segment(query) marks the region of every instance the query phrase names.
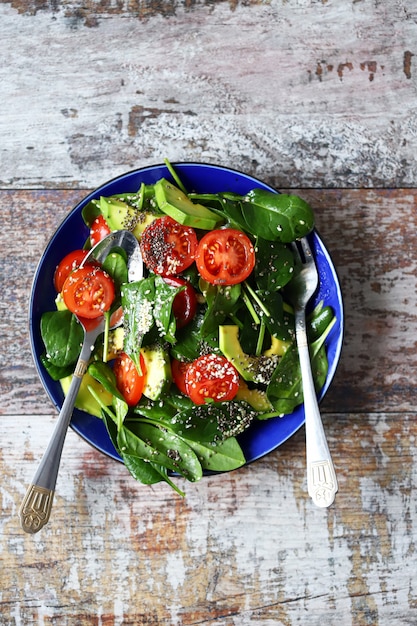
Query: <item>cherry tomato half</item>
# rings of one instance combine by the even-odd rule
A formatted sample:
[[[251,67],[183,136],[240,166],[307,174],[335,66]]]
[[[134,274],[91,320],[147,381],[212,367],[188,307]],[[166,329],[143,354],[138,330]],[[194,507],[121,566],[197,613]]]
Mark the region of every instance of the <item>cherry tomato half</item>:
[[[64,257],[58,265],[55,271],[54,278],[54,285],[57,292],[60,293],[67,278],[69,274],[79,267],[81,263],[88,254],[88,250],[77,249],[71,252]]]
[[[199,243],[196,254],[196,266],[203,279],[212,284],[225,285],[233,285],[241,282],[249,276],[255,266],[255,254],[253,245],[246,234],[236,229],[216,229],[205,234]]]
[[[91,226],[90,233],[90,238],[91,246],[95,245],[105,237],[111,233],[111,231],[103,215],[99,215],[93,222]]]
[[[67,307],[72,313],[88,319],[94,319],[100,316],[110,308],[115,296],[115,289],[113,281],[109,275],[99,267],[89,266],[75,269],[67,278],[62,289],[62,296]]]
[[[142,355],[140,355],[140,359],[141,375],[138,371],[132,359],[125,353],[122,353],[115,359],[113,369],[116,380],[116,385],[118,389],[122,394],[126,402],[130,406],[135,406],[139,401],[143,392],[146,376],[146,369],[145,362]]]
[[[185,380],[186,373],[191,364],[190,362],[183,362],[176,359],[171,359],[171,368],[173,380],[179,391],[188,396],[187,392]]]
[[[177,277],[164,277],[164,281],[168,284],[174,287],[184,287],[184,289],[175,296],[172,307],[173,312],[176,322],[176,327],[181,328],[187,325],[195,316],[197,305],[197,300],[195,291],[191,284],[183,278]]]
[[[239,374],[232,364],[223,356],[214,354],[208,354],[199,357],[188,366],[185,375],[185,383],[187,394],[196,405],[204,404],[206,399],[211,399],[216,402],[232,400],[235,396],[239,388]]]
[[[154,220],[144,231],[142,235],[140,244],[144,263],[151,270],[157,274],[167,276],[178,274],[187,268],[193,263],[197,246],[197,238],[194,229],[180,224],[167,215]]]

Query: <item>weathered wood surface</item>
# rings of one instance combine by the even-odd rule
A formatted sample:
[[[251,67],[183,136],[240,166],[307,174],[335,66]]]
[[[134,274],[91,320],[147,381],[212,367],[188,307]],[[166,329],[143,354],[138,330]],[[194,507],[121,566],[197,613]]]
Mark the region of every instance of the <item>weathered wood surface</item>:
[[[320,0],[119,2],[0,0],[0,216],[0,282],[1,288],[0,365],[0,626],[52,625],[101,626],[138,625],[311,626],[408,626],[417,623],[415,535],[417,531],[415,374],[417,357],[417,215],[417,9],[406,0]],[[163,158],[225,164],[258,176],[278,188],[293,187],[315,207],[318,227],[337,265],[346,304],[346,337],[341,363],[322,409],[341,488],[333,507],[325,511],[314,508],[306,494],[303,429],[268,457],[238,471],[187,485],[184,501],[162,484],[151,488],[134,483],[123,466],[103,456],[70,431],[65,446],[51,522],[36,536],[22,533],[16,512],[57,417],[37,378],[29,350],[27,315],[31,282],[37,262],[52,232],[71,208],[92,188],[129,169],[161,162]]]
[[[0,274],[3,313],[0,322],[1,382],[0,511],[0,624],[7,626],[62,624],[85,626],[143,624],[249,626],[292,626],[297,624],[359,626],[411,625],[417,622],[417,591],[415,583],[415,538],[417,530],[415,377],[417,324],[416,211],[417,190],[295,190],[313,204],[320,232],[338,267],[346,305],[346,337],[341,363],[334,383],[323,405],[324,421],[341,488],[330,510],[316,509],[306,494],[303,429],[276,451],[252,465],[226,475],[206,478],[194,485],[184,484],[187,496],[183,500],[164,485],[146,487],[133,482],[123,466],[103,456],[70,431],[65,446],[51,522],[36,536],[23,534],[16,512],[53,427],[55,413],[40,385],[31,360],[27,330],[27,306],[35,265],[55,227],[85,192],[80,190],[1,191]]]
[[[0,7],[0,78],[2,89],[0,112],[0,187],[94,187],[109,178],[136,167],[159,162],[164,158],[223,163],[270,179],[275,186],[326,187],[416,187],[417,123],[417,11],[414,3],[401,0],[322,0],[218,1],[80,2],[45,3],[34,0],[2,0]]]

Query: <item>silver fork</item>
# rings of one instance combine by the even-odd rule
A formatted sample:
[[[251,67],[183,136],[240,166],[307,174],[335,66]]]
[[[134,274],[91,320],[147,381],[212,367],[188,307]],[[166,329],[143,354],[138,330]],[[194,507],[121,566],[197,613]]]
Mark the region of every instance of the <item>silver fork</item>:
[[[78,392],[83,377],[87,369],[93,347],[97,338],[105,330],[105,323],[104,316],[94,320],[78,320],[84,329],[84,339],[70,387],[62,405],[53,434],[30,485],[27,490],[19,510],[19,515],[24,532],[34,534],[49,522],[63,447]],[[143,264],[138,242],[131,232],[123,230],[113,232],[94,246],[83,261],[82,265],[91,260],[102,263],[111,251],[116,248],[121,248],[126,252],[128,267],[128,279],[130,283],[143,277]],[[113,313],[110,319],[110,328],[115,328],[123,322],[121,307]]]
[[[318,272],[307,238],[305,237],[291,244],[297,260],[300,266],[300,272],[292,278],[289,296],[294,308],[296,337],[300,363],[304,401],[306,445],[307,478],[308,492],[314,503],[320,507],[328,507],[333,503],[338,487],[335,471],[323,427],[313,380],[306,328],[306,306],[318,287]]]

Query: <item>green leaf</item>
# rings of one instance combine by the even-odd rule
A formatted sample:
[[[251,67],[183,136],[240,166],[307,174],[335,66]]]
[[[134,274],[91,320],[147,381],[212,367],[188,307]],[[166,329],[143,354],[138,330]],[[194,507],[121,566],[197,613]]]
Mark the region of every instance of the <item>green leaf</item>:
[[[102,268],[110,275],[113,280],[115,284],[116,292],[119,291],[122,284],[128,282],[128,272],[126,260],[123,255],[115,252],[111,252],[106,258],[102,264]]]
[[[176,339],[175,335],[176,329],[176,321],[172,311],[173,302],[177,294],[185,289],[183,286],[178,288],[167,284],[160,276],[155,276],[155,297],[153,313],[155,322],[161,336],[170,343],[175,343]]]
[[[240,305],[239,300],[241,293],[241,285],[238,284],[230,286],[209,285],[206,292],[207,307],[200,330],[201,337],[203,338],[217,332],[218,326],[222,324],[229,314],[233,314]]]
[[[155,296],[155,278],[152,276],[135,282],[125,284],[121,286],[122,304],[124,315],[124,351],[131,357],[140,372],[140,350],[144,335],[151,330],[154,324],[153,311],[153,304]]]
[[[249,230],[254,235],[270,241],[280,241],[284,243],[289,243],[308,234],[314,228],[314,214],[307,202],[295,195],[280,194],[261,189],[253,189],[245,196],[245,200],[242,204],[242,213]]]
[[[287,414],[292,413],[295,408],[303,402],[302,377],[297,346],[295,341],[284,354],[275,370],[267,389],[267,393],[268,397],[275,409],[280,414]],[[314,342],[310,345],[310,355],[313,379],[318,393],[324,384],[327,375],[328,365],[324,342],[335,322],[337,318],[333,317],[323,334]]]
[[[84,330],[70,311],[66,310],[62,311],[57,311],[47,312],[42,315],[40,327],[42,339],[45,345],[47,359],[55,366],[63,368],[76,362],[78,357],[83,340],[84,334]]]
[[[258,239],[256,246],[255,278],[259,289],[267,291],[273,291],[275,292],[283,287],[290,281],[294,274],[294,264],[295,266],[294,256],[290,248],[285,244],[275,241],[267,241],[264,239]]]
[[[47,358],[46,353],[43,353],[40,357],[40,361],[45,368],[51,378],[56,381],[60,380],[72,374],[74,369],[74,363],[64,367],[60,367],[55,365]]]
[[[233,470],[243,466],[246,462],[243,452],[236,438],[230,437],[222,442],[215,444],[207,444],[203,442],[190,441],[190,445],[196,453],[200,461],[203,468],[210,471],[220,472]]]
[[[135,431],[129,430],[124,426],[118,431],[118,448],[124,454],[129,454],[157,464],[177,472],[192,482],[197,481],[202,477],[202,469],[197,457],[191,448],[181,439],[171,432],[167,431],[161,427],[141,422],[136,422],[130,426]]]

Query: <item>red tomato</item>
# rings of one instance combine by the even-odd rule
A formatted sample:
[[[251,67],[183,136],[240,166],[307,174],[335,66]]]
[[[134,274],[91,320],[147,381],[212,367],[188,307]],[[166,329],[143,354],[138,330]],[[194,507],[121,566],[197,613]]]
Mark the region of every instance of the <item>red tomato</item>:
[[[175,296],[172,308],[174,316],[176,320],[176,327],[181,328],[185,326],[193,319],[196,312],[197,304],[197,300],[195,291],[191,284],[183,278],[177,277],[165,277],[164,281],[168,284],[174,287],[180,287],[184,286],[185,288]]]
[[[89,266],[75,269],[67,278],[62,289],[62,295],[67,308],[73,313],[82,317],[90,319],[94,319],[100,316],[110,308],[115,296],[115,289],[113,281],[109,275],[99,267]]]
[[[176,359],[171,359],[171,368],[173,380],[177,387],[183,394],[188,395],[185,382],[185,377],[188,367],[192,364],[189,362],[182,362]]]
[[[195,404],[204,404],[206,399],[211,399],[216,402],[231,400],[235,397],[239,388],[239,375],[237,371],[234,367],[224,356],[212,354],[207,354],[200,357],[193,361],[187,369],[185,375],[185,383],[187,394]]]
[[[241,282],[249,276],[255,266],[255,254],[253,245],[249,238],[241,231],[229,228],[210,231],[200,240],[196,254],[196,266],[203,279],[212,284],[227,285],[233,285]]]
[[[187,268],[193,263],[197,246],[197,238],[194,229],[180,224],[168,216],[164,216],[153,221],[144,231],[142,235],[140,244],[144,263],[151,270],[157,274],[167,276],[178,274]]]
[[[77,249],[71,252],[63,258],[56,268],[54,276],[54,283],[56,291],[59,293],[61,292],[66,279],[71,272],[78,268],[88,253],[88,250]]]
[[[103,215],[99,215],[94,221],[91,226],[90,233],[90,238],[91,246],[95,245],[105,237],[111,233],[111,231]]]
[[[141,398],[145,382],[146,374],[146,369],[143,357],[140,354],[140,361],[141,373],[140,375],[132,359],[125,353],[121,353],[115,360],[113,369],[116,379],[116,385],[118,389],[122,394],[126,402],[130,406],[135,406]]]

